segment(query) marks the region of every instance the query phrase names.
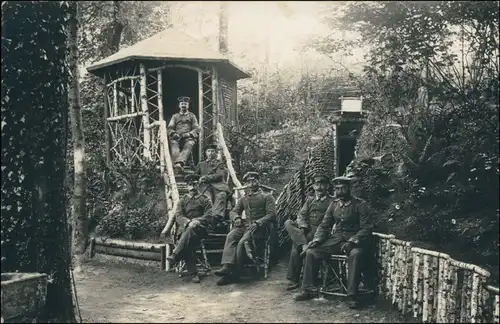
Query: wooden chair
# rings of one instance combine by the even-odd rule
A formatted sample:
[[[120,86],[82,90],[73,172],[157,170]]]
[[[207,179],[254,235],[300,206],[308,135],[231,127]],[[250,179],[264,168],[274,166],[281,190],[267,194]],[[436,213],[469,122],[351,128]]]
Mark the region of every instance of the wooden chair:
[[[198,273],[206,275],[210,273],[211,269],[207,254],[204,248],[202,242],[196,251],[197,267]],[[179,277],[183,277],[189,274],[186,268],[186,264],[183,259],[176,264],[175,268],[175,272],[178,273]],[[178,240],[177,237],[176,225],[174,224],[172,231],[171,239],[172,243],[171,245],[175,246]]]
[[[334,296],[338,296],[347,297],[347,275],[348,271],[347,260],[347,255],[340,255],[332,254],[329,258],[323,261],[321,267],[321,273],[322,283],[320,289],[320,294]],[[369,288],[367,277],[365,271],[362,271],[361,276],[361,282],[358,293],[360,295],[374,294],[374,290]]]

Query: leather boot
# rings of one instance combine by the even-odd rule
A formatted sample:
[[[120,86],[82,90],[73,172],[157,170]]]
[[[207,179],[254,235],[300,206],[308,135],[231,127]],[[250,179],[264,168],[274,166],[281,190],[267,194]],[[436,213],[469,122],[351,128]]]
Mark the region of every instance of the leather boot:
[[[214,273],[216,276],[223,277],[230,275],[232,271],[232,268],[230,264],[223,264],[222,268],[218,270],[214,271]]]

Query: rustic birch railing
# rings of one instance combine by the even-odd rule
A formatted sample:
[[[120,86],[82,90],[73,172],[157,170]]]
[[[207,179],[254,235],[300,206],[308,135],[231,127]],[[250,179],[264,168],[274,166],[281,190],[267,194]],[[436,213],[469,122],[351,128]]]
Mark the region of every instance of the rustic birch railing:
[[[378,285],[379,296],[385,297],[405,315],[411,314],[425,323],[435,322],[440,323],[499,323],[499,289],[486,284],[486,280],[491,276],[489,272],[477,266],[457,261],[446,254],[420,248],[412,247],[412,243],[397,239],[392,235],[373,233],[378,240],[377,258],[379,262]]]
[[[179,199],[179,195],[176,182],[171,158],[165,121],[160,121],[160,143],[161,147],[160,152],[160,169],[164,179],[168,213],[168,221],[161,233],[163,235],[167,235],[171,230],[174,223],[174,215]],[[170,245],[167,243],[167,254],[170,255]]]

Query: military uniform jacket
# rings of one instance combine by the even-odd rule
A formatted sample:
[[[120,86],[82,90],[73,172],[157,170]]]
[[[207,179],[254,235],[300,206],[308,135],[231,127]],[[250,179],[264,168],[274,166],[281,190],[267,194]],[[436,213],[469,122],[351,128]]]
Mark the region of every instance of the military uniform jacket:
[[[315,233],[314,240],[321,243],[331,238],[338,242],[349,241],[361,245],[365,245],[372,234],[372,229],[371,216],[366,202],[356,197],[352,197],[350,201],[344,202],[338,198],[333,200],[328,209],[323,220]]]
[[[257,221],[262,225],[266,225],[276,220],[276,209],[274,197],[269,193],[265,193],[261,190],[256,192],[247,194],[238,200],[235,207],[231,211],[229,216],[232,222],[241,215],[244,210],[245,212],[246,219],[242,220],[244,225],[250,225]]]
[[[329,206],[334,199],[333,197],[326,195],[319,199],[315,196],[311,197],[307,197],[305,202],[298,214],[297,221],[296,221],[299,228],[303,227],[315,230],[321,223]]]
[[[191,112],[184,113],[186,114],[177,113],[173,115],[167,127],[168,131],[168,135],[170,136],[174,133],[181,135],[187,133],[189,134],[191,138],[196,139],[198,135],[200,128],[196,116]]]
[[[219,191],[225,191],[230,192],[229,188],[226,182],[227,174],[227,170],[223,162],[216,159],[210,161],[208,160],[200,162],[196,167],[195,172],[201,176],[205,176],[208,182],[200,183],[199,188],[200,192],[204,192],[210,185]]]
[[[178,226],[177,232],[179,233],[184,231],[187,225],[191,220],[196,219],[200,221],[203,226],[209,227],[212,221],[212,204],[209,198],[199,193],[191,197],[187,194],[182,197],[179,201],[177,207],[174,217]]]

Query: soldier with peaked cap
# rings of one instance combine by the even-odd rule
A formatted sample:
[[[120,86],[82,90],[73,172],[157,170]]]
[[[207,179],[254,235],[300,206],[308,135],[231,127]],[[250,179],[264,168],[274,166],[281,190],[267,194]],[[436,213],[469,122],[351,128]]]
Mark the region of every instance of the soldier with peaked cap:
[[[190,155],[198,137],[200,129],[196,116],[191,112],[189,110],[190,97],[178,97],[180,112],[173,115],[167,127],[168,134],[170,141],[172,159],[175,163],[175,167],[178,171],[185,164]]]
[[[312,240],[317,228],[322,221],[329,206],[334,198],[328,194],[329,180],[327,176],[319,175],[314,177],[313,187],[314,191],[314,196],[307,198],[298,215],[296,221],[290,219],[285,222],[284,226],[290,236],[292,243],[292,247],[289,261],[287,277],[289,284],[286,290],[293,290],[299,287],[300,274],[303,264],[303,260],[300,256],[305,246]]]
[[[208,235],[208,231],[212,222],[212,215],[211,217],[212,205],[210,199],[204,195],[200,194],[198,189],[199,183],[199,177],[196,173],[185,176],[188,192],[179,200],[174,217],[178,227],[176,235],[179,239],[171,256],[166,259],[172,266],[183,258],[186,262],[187,270],[193,276],[192,281],[197,283],[201,280],[198,275],[196,264],[196,250],[200,243],[200,240],[204,238]]]
[[[350,309],[359,307],[357,296],[361,273],[361,267],[364,260],[363,255],[370,242],[372,231],[371,213],[365,201],[351,195],[350,183],[352,179],[345,177],[336,177],[334,181],[336,195],[329,207],[311,242],[304,249],[305,258],[304,271],[302,283],[302,291],[294,300],[301,301],[316,297],[315,279],[319,268],[319,263],[330,255],[342,253],[348,256],[347,293]]]
[[[215,223],[224,219],[226,210],[226,203],[228,196],[231,192],[227,183],[227,178],[228,172],[224,162],[217,159],[217,150],[218,148],[216,144],[211,144],[206,147],[206,160],[200,162],[195,168],[195,172],[201,176],[200,181],[200,193],[207,195],[211,200],[213,204],[213,214]]]
[[[219,285],[225,285],[238,280],[245,262],[247,258],[253,259],[249,246],[249,242],[253,239],[263,239],[269,224],[276,221],[276,210],[275,201],[272,194],[263,192],[260,187],[260,175],[256,172],[247,172],[243,178],[245,184],[248,188],[245,194],[236,204],[236,205],[230,213],[230,218],[233,223],[233,228],[227,235],[222,257],[222,268],[214,272],[216,275],[221,277],[217,283]],[[245,219],[242,218],[242,211],[245,211]]]

